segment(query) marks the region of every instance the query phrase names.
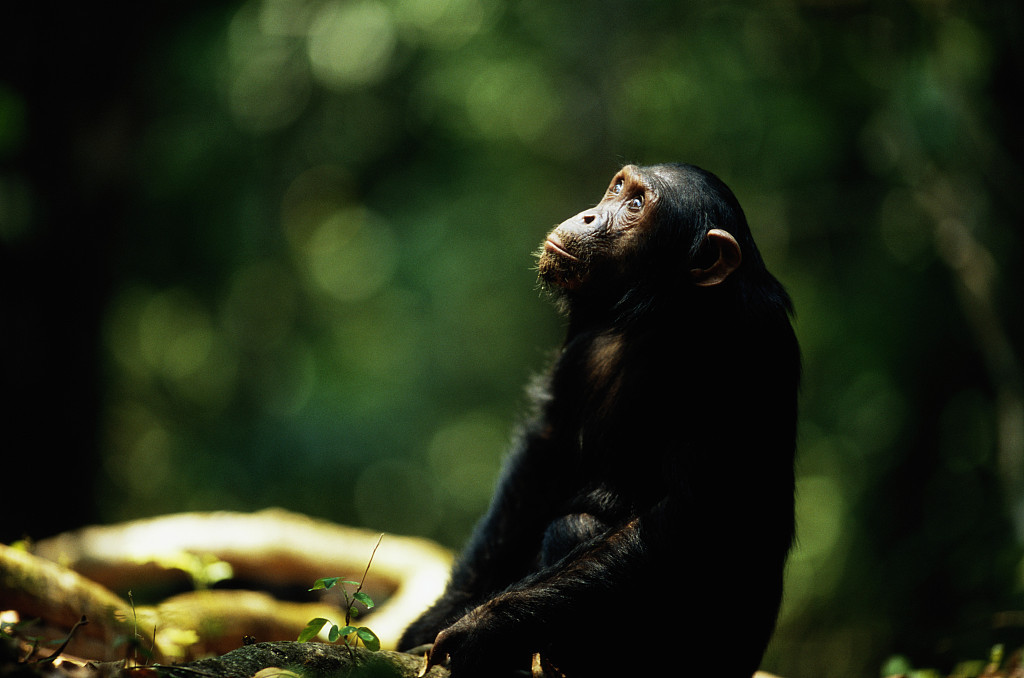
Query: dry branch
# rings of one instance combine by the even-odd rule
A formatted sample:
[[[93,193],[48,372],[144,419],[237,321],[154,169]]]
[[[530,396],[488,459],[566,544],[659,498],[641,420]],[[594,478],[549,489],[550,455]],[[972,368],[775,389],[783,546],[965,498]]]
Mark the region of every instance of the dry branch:
[[[380,533],[337,525],[276,509],[250,514],[220,512],[180,514],[110,526],[89,527],[39,542],[34,548],[35,556],[3,546],[0,568],[0,609],[17,609],[24,618],[39,617],[58,634],[67,631],[83,612],[90,618],[90,637],[96,637],[104,647],[73,645],[68,653],[89,658],[109,658],[112,638],[134,629],[132,622],[156,638],[158,657],[178,659],[226,652],[238,647],[246,634],[260,640],[293,640],[312,617],[342,620],[345,613],[327,602],[280,602],[264,592],[233,590],[196,591],[171,597],[154,606],[134,609],[115,593],[187,578],[170,564],[184,554],[213,557],[231,564],[236,578],[274,588],[290,586],[307,589],[317,578],[334,575],[356,580],[363,572]],[[367,620],[387,648],[392,647],[407,623],[439,595],[447,578],[452,554],[427,540],[385,535],[362,588],[379,603]]]

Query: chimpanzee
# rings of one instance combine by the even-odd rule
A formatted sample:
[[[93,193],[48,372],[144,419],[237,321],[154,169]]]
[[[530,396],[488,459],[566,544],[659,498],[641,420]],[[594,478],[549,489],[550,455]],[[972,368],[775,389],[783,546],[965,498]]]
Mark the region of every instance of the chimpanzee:
[[[618,674],[659,675],[670,665],[676,675],[716,675],[748,678],[757,669],[778,616],[784,566],[793,536],[794,461],[800,357],[790,319],[791,301],[779,282],[766,269],[735,196],[715,175],[689,164],[622,167],[598,204],[561,223],[548,236],[539,254],[539,276],[568,316],[568,335],[547,375],[534,386],[535,413],[518,438],[489,509],[454,568],[445,594],[407,629],[398,646],[404,649],[433,642],[427,665],[448,661],[453,678],[502,675],[529,667],[534,654],[568,678]]]

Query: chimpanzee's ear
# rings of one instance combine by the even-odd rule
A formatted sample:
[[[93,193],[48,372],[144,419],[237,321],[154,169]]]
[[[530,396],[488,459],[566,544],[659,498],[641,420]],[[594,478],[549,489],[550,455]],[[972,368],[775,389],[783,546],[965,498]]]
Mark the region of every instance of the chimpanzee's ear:
[[[726,231],[721,229],[711,229],[707,234],[701,250],[706,251],[707,261],[712,262],[705,268],[693,268],[690,272],[695,285],[706,287],[718,285],[740,266],[742,255],[740,246],[734,237]]]

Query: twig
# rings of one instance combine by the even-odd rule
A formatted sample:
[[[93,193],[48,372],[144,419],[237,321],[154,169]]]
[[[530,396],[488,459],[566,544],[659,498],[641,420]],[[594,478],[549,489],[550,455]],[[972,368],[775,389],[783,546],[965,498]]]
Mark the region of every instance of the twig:
[[[372,551],[363,574],[358,585],[356,590],[353,593],[353,599],[356,594],[360,592],[373,560],[374,556],[382,541],[384,534],[382,533],[379,537]],[[346,625],[348,625],[348,612],[346,615]]]
[[[379,547],[384,535],[383,532],[379,537],[372,551],[363,574],[355,590],[352,594],[351,602],[347,592],[342,585],[342,590],[345,600],[346,605],[345,614],[345,627],[351,626],[351,618],[352,610],[356,601],[357,594],[360,593],[376,552]],[[355,663],[356,659],[353,648],[349,644],[346,636],[341,638],[349,654],[352,661]]]
[[[36,662],[42,664],[51,663],[58,658],[70,642],[74,634],[79,627],[89,623],[85,615],[82,616],[79,621],[75,623],[68,633],[63,642],[53,654],[41,659]]]

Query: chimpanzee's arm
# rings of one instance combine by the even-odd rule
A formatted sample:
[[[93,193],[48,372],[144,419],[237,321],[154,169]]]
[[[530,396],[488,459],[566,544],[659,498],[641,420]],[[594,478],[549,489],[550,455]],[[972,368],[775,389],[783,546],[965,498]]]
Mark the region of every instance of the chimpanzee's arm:
[[[489,509],[478,524],[468,545],[457,561],[445,592],[437,602],[406,629],[397,647],[405,649],[432,642],[438,633],[488,597],[516,582],[535,569],[546,525],[552,520],[552,511],[556,502],[553,497],[559,487],[558,457],[551,430],[539,418],[521,437],[518,447],[509,458]]]
[[[440,663],[449,655],[452,675],[460,678],[487,675],[505,663],[517,666],[528,666],[529,655],[543,650],[543,639],[566,638],[568,634],[580,634],[580,624],[606,618],[608,611],[620,602],[618,595],[642,576],[641,566],[652,545],[649,537],[641,538],[641,519],[635,519],[621,528],[596,537],[555,564],[530,575],[466,613],[438,635],[430,655],[430,665]]]
[[[670,612],[672,623],[657,621],[661,628],[646,628],[648,643],[667,650],[675,640],[695,649],[696,657],[688,657],[697,675],[711,675],[719,667],[724,675],[750,675],[758,664],[774,624],[782,589],[782,572],[793,526],[782,510],[787,505],[786,492],[759,487],[759,479],[767,478],[766,486],[782,485],[766,474],[754,474],[744,479],[733,477],[728,487],[738,493],[732,501],[714,501],[721,496],[718,485],[691,492],[673,488],[661,501],[624,524],[597,532],[551,566],[541,568],[471,609],[440,632],[429,655],[429,666],[449,659],[452,678],[472,678],[502,675],[501,670],[528,667],[531,654],[539,652],[567,675],[608,676],[608,654],[602,647],[615,631],[617,618],[624,612],[649,619],[657,612]],[[658,654],[630,657],[636,675],[657,675]]]

